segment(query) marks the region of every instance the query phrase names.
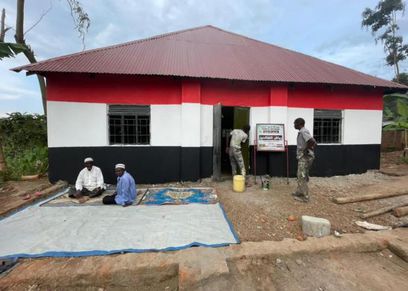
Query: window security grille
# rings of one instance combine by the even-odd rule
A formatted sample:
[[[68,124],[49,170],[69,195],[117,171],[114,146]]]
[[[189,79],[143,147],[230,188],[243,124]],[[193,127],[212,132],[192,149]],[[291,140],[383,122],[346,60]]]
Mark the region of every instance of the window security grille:
[[[314,128],[313,133],[315,140],[319,143],[341,143],[341,134],[342,114],[341,110],[314,110]]]
[[[116,105],[109,105],[109,138],[110,144],[150,144],[150,106]]]

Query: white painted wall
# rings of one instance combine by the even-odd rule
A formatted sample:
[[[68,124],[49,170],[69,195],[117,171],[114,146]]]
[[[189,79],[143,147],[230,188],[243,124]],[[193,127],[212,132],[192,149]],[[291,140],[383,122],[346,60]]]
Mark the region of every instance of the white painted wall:
[[[213,107],[210,105],[203,105],[192,103],[184,103],[180,105],[151,105],[151,146],[182,146],[189,147],[212,146],[213,140]]]
[[[150,126],[151,138],[151,146],[181,146],[181,105],[151,105],[151,122]]]
[[[294,128],[294,121],[295,119],[300,117],[304,119],[305,121],[305,126],[310,132],[313,136],[313,125],[314,113],[314,109],[306,108],[288,108],[287,121],[285,131],[286,131],[286,135],[288,142],[289,145],[296,145],[297,141],[297,136],[298,132],[299,131]]]
[[[108,120],[106,104],[92,103],[47,101],[48,115],[48,147],[108,146]],[[151,105],[151,146],[173,146],[196,147],[213,145],[213,106],[193,103],[185,103],[176,105]],[[381,144],[382,110],[343,110],[342,144]],[[290,145],[296,145],[297,130],[293,128],[293,121],[299,117],[305,118],[306,126],[313,135],[313,109],[307,108],[263,107],[251,107],[250,112],[250,123],[251,127],[250,138],[250,145],[254,143],[257,123],[284,123],[286,136]]]
[[[288,109],[287,107],[277,106],[271,106],[273,107],[269,107],[269,119],[270,123],[285,124],[286,124],[287,120]]]
[[[72,102],[65,102],[47,101],[47,121],[48,143],[48,147],[66,147],[89,146],[106,146],[108,143],[107,104]]]
[[[181,106],[181,147],[200,147],[201,139],[201,105],[196,103],[182,103]]]
[[[269,107],[269,117],[270,123],[280,124],[284,124],[285,126],[284,130],[285,132],[285,139],[288,140],[288,124],[287,120],[288,116],[288,109],[287,107],[283,107],[273,106],[274,107]],[[289,129],[290,130],[291,130],[290,126]]]
[[[256,123],[276,123],[285,124],[285,135],[289,145],[296,145],[297,135],[298,131],[294,129],[293,123],[296,118],[301,117],[305,119],[306,124],[306,128],[313,134],[313,127],[314,109],[306,108],[290,108],[279,106],[273,106],[269,107],[250,107],[250,123],[251,127],[250,138],[250,144],[253,145],[255,140],[256,130]]]
[[[211,105],[201,105],[201,119],[200,128],[201,132],[200,139],[200,146],[208,146],[212,147],[213,145],[213,106]]]
[[[250,133],[250,145],[253,145],[255,140],[256,132],[256,124],[261,123],[269,123],[269,107],[251,107],[250,110],[250,124],[251,128]]]
[[[344,110],[343,129],[343,144],[381,144],[382,124],[382,110]]]

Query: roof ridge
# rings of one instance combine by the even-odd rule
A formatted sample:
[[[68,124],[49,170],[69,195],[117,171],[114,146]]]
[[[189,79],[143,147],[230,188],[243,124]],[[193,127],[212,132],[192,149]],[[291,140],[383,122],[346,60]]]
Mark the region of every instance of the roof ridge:
[[[149,41],[173,35],[175,35],[189,31],[197,30],[202,29],[206,27],[210,27],[217,28],[210,25],[204,25],[206,26],[201,26],[172,32],[161,34],[146,38],[131,41],[112,45],[107,46],[100,48],[91,49],[83,51],[65,55],[48,59],[34,63],[26,65],[19,66],[11,69],[10,70],[18,72],[22,70],[22,68],[28,68],[35,65],[42,64],[54,61],[61,60],[71,57],[81,55],[85,55],[94,52],[107,50],[130,45],[147,41]]]

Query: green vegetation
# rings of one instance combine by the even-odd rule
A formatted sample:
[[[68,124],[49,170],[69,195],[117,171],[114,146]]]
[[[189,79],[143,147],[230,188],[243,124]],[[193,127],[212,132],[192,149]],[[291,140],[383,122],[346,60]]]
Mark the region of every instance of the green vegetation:
[[[8,117],[0,119],[0,131],[4,155],[7,167],[5,174],[5,179],[19,179],[23,175],[44,174],[48,168],[48,152],[47,143],[46,120],[45,115],[31,114],[11,113]]]
[[[384,95],[384,103],[383,120],[390,122],[390,123],[383,127],[383,131],[389,131],[393,130],[398,131],[403,131],[405,148],[408,147],[408,94],[392,93],[394,94]],[[408,163],[408,158],[404,156],[400,162]]]
[[[408,95],[404,94],[394,93],[395,94],[384,95],[384,120],[388,121],[392,121],[392,123],[385,126],[383,130],[399,130],[408,129]]]
[[[408,74],[404,72],[402,73],[401,73],[396,77],[393,78],[392,81],[395,82],[408,86]]]
[[[379,41],[383,44],[386,55],[386,63],[394,68],[395,76],[395,81],[400,82],[400,77],[405,77],[400,75],[400,69],[399,64],[408,57],[408,45],[404,44],[402,35],[398,33],[400,28],[397,22],[402,20],[397,18],[399,14],[401,18],[405,9],[405,1],[399,0],[380,0],[376,7],[374,9],[366,8],[362,15],[363,19],[362,22],[362,26],[370,29],[375,38],[376,43]]]

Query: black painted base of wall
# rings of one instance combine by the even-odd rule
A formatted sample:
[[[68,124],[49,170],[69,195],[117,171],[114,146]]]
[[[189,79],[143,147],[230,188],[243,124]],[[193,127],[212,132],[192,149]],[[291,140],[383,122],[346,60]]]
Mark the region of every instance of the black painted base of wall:
[[[213,152],[212,147],[196,147],[192,148],[176,147],[73,147],[49,148],[49,178],[52,183],[58,180],[65,180],[70,183],[74,183],[80,170],[84,167],[83,162],[84,158],[89,156],[93,158],[96,166],[100,167],[104,175],[105,182],[111,184],[116,184],[116,177],[114,173],[114,165],[118,163],[125,163],[127,169],[135,179],[137,183],[159,183],[177,181],[196,181],[201,178],[210,177],[212,173]]]
[[[95,164],[102,169],[106,183],[115,184],[114,165],[118,163],[125,163],[129,172],[133,175],[137,183],[159,183],[177,181],[194,181],[211,176],[213,169],[213,147],[194,147],[189,148],[179,147],[77,147],[49,148],[49,181],[65,180],[70,183],[74,183],[79,172],[83,167],[83,158],[90,156],[95,160]],[[316,158],[311,170],[311,176],[327,176],[363,173],[370,169],[379,169],[380,163],[380,145],[319,145],[316,150]],[[257,175],[286,176],[286,154],[279,152],[257,152]],[[289,175],[292,177],[296,176],[297,165],[296,154],[296,146],[289,146]],[[254,165],[253,154],[251,154],[251,173],[253,174]],[[251,153],[253,153],[253,147],[250,147]]]
[[[311,169],[311,176],[328,176],[354,174],[363,173],[371,169],[379,169],[380,165],[380,144],[372,145],[318,145],[315,151],[316,157]],[[262,175],[268,174],[272,176],[286,176],[286,153],[282,152],[257,152],[257,159],[256,161],[257,167],[256,175]],[[290,177],[295,177],[297,169],[296,150],[296,146],[289,146],[288,152],[289,156],[289,173]],[[253,165],[253,152],[254,148],[251,146],[251,165]],[[254,166],[250,167],[254,170]]]

